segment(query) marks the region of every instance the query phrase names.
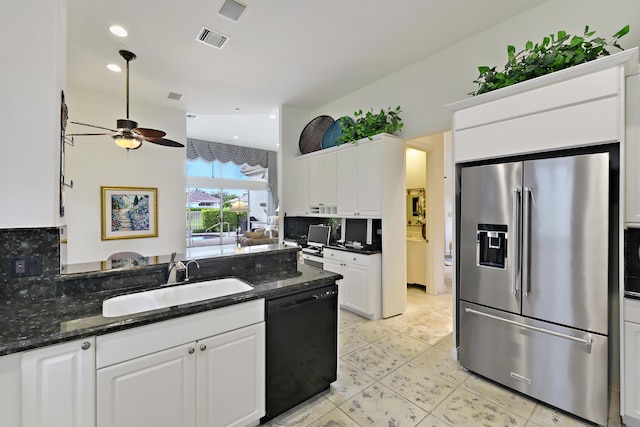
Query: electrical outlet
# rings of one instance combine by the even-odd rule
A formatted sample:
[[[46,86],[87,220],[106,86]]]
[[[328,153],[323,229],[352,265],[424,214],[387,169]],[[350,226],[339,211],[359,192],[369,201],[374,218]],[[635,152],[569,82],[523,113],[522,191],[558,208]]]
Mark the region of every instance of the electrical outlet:
[[[15,258],[12,260],[12,264],[11,275],[14,277],[37,276],[42,275],[42,263],[41,256],[25,256],[21,257]]]

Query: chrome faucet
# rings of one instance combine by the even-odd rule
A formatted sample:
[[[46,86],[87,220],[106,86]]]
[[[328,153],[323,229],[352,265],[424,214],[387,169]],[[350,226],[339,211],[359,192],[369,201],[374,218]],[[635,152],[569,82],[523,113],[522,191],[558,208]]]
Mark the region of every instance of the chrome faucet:
[[[190,280],[189,273],[189,265],[193,263],[195,263],[195,264],[198,269],[200,268],[199,263],[195,260],[191,260],[187,262],[185,266],[185,281],[189,281]]]
[[[178,282],[177,277],[177,271],[185,271],[186,267],[181,261],[175,262],[176,253],[174,251],[171,255],[170,263],[169,261],[167,272],[168,278],[166,284],[174,284]]]

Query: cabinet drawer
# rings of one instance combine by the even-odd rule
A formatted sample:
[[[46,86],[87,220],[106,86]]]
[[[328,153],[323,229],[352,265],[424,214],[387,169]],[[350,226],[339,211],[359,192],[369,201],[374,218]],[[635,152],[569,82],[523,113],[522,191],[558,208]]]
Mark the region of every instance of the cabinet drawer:
[[[201,313],[186,316],[96,337],[96,368],[100,368],[180,345],[203,338],[216,335],[263,321],[264,317],[264,299],[256,300],[224,307]]]
[[[323,252],[323,257],[327,259],[339,261],[345,261],[345,256],[347,252],[336,250],[328,249],[324,249]]]
[[[624,320],[626,321],[640,324],[640,300],[633,299],[629,298],[624,298]]]
[[[359,265],[364,266],[369,266],[370,260],[369,255],[360,254],[347,252],[345,258],[345,262]]]

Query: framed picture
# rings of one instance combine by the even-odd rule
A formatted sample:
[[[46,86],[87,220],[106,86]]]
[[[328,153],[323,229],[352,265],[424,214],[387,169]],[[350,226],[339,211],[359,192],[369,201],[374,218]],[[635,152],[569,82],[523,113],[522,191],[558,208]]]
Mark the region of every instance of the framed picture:
[[[157,216],[157,188],[133,187],[109,187],[101,186],[101,208],[102,240],[108,240],[134,238],[158,237]]]

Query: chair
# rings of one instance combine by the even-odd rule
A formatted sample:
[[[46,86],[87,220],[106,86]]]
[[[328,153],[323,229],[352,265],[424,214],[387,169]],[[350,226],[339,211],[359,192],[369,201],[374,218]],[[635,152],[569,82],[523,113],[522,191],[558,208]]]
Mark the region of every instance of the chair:
[[[144,257],[140,254],[135,252],[131,252],[126,251],[122,252],[119,252],[111,254],[107,259],[108,261],[115,260],[124,259],[139,258]]]

